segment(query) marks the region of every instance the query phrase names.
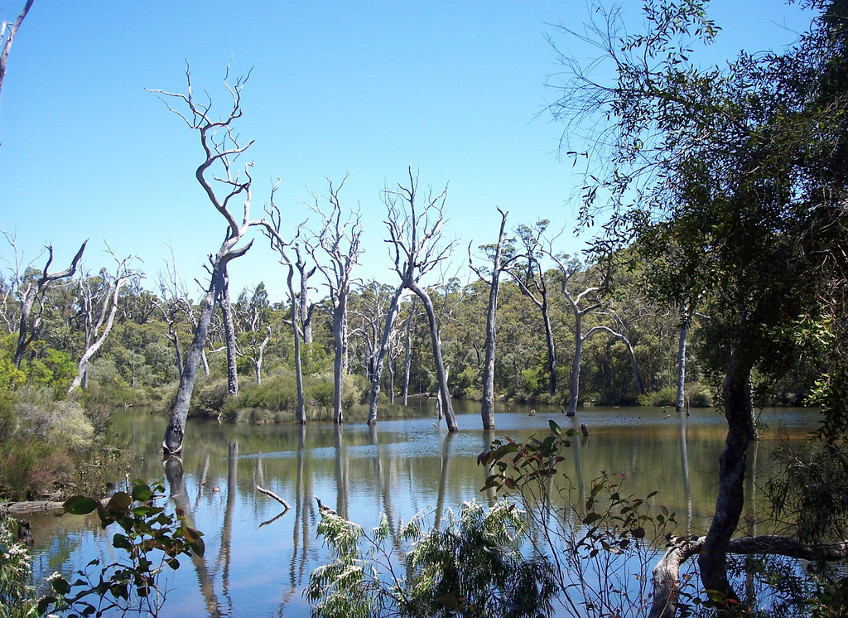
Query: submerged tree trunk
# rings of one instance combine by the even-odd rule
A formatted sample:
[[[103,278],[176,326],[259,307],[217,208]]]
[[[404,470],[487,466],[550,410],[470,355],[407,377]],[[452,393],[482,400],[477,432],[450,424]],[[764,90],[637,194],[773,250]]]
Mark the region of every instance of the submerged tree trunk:
[[[214,309],[221,277],[218,270],[214,269],[201,309],[197,322],[193,339],[186,356],[184,368],[162,445],[163,453],[165,457],[181,453],[185,431],[185,425],[197,372],[203,350],[206,344],[207,333]]]
[[[368,415],[367,425],[374,425],[377,421],[377,411],[380,388],[380,384],[385,355],[388,347],[393,325],[400,308],[400,300],[405,288],[402,282],[395,290],[389,309],[386,315],[381,342],[374,363],[370,377],[369,416]]]
[[[498,300],[500,274],[503,269],[502,259],[507,213],[498,209],[501,215],[501,223],[492,261],[492,270],[487,311],[485,353],[483,369],[483,380],[481,414],[483,429],[490,429],[495,427],[494,414],[494,380],[496,336],[496,316]],[[555,387],[555,362],[554,364],[554,389]]]

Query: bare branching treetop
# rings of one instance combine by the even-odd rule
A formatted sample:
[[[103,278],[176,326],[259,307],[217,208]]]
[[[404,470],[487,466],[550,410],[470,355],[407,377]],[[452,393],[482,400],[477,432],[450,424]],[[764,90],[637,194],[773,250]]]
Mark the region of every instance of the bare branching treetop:
[[[431,188],[419,195],[419,182],[409,166],[408,171],[409,186],[398,184],[396,189],[386,189],[383,193],[383,200],[387,208],[387,218],[385,222],[389,235],[389,253],[393,260],[393,267],[405,287],[413,292],[422,302],[428,317],[434,357],[439,384],[439,395],[442,401],[449,432],[459,431],[452,407],[447,381],[447,376],[442,358],[438,325],[432,301],[427,292],[420,284],[420,279],[438,265],[451,257],[456,245],[456,241],[446,241],[441,231],[446,221],[444,211],[447,193],[447,186],[437,195]]]
[[[224,218],[227,224],[225,238],[216,254],[209,254],[210,280],[196,325],[194,338],[188,353],[163,445],[163,453],[167,456],[181,452],[190,399],[216,303],[225,296],[227,281],[227,266],[230,261],[244,255],[251,247],[252,241],[238,246],[250,227],[260,223],[250,219],[252,177],[250,173],[251,161],[241,164],[239,160],[246,150],[253,144],[253,140],[242,142],[235,128],[236,123],[242,116],[242,92],[251,74],[237,77],[231,82],[228,66],[223,82],[231,103],[220,116],[214,114],[211,96],[206,92],[200,100],[194,93],[188,64],[185,69],[187,88],[186,93],[174,93],[161,90],[150,90],[162,100],[168,110],[180,117],[188,127],[198,133],[204,156],[194,174],[213,206]],[[240,203],[240,213],[234,215],[239,209],[233,205]]]
[[[362,250],[361,241],[363,230],[360,213],[357,209],[349,214],[345,212],[339,199],[339,194],[347,178],[346,175],[337,188],[328,178],[328,192],[326,196],[314,195],[313,211],[320,217],[321,230],[315,233],[315,245],[312,251],[312,257],[319,270],[324,276],[332,305],[333,329],[335,354],[334,359],[334,421],[337,425],[343,422],[342,401],[343,374],[347,369],[347,307],[349,295],[353,284],[352,270],[358,263]],[[326,201],[330,207],[329,213],[322,207],[322,201]],[[327,262],[318,257],[318,248],[325,258],[329,258]]]
[[[10,23],[4,20],[0,24],[0,92],[2,92],[2,87],[7,68],[8,57],[15,37],[23,21],[27,15],[33,3],[33,0],[27,0],[23,8],[14,22]]]
[[[81,259],[88,240],[83,242],[67,268],[59,271],[49,272],[54,258],[52,245],[44,246],[47,253],[46,262],[42,270],[34,275],[30,276],[34,261],[27,264],[18,249],[15,235],[4,230],[0,230],[10,247],[14,256],[13,260],[2,258],[9,266],[11,273],[10,290],[15,298],[17,306],[17,315],[13,316],[8,313],[9,306],[5,295],[3,300],[4,320],[10,325],[16,321],[18,334],[13,363],[19,369],[26,349],[37,339],[42,316],[43,308],[41,302],[48,288],[53,282],[73,276]],[[37,302],[37,309],[33,315],[33,309]]]

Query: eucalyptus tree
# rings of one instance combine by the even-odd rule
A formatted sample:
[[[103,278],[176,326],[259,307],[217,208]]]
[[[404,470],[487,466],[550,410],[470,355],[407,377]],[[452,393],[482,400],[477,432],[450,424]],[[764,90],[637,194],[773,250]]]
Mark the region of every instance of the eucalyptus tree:
[[[531,227],[521,223],[515,230],[520,244],[513,266],[507,270],[524,295],[530,299],[540,312],[544,326],[547,351],[547,367],[550,395],[555,395],[557,391],[556,346],[550,314],[550,304],[548,284],[543,263],[545,256],[552,254],[550,248],[553,240],[545,234],[551,221],[544,219],[538,221]]]
[[[306,257],[313,255],[314,248],[310,236],[300,237],[305,228],[303,223],[297,226],[297,231],[291,241],[286,241],[282,235],[282,214],[274,199],[277,187],[272,188],[270,203],[265,208],[266,216],[262,221],[263,232],[269,240],[272,248],[278,253],[280,263],[288,267],[286,280],[291,311],[290,324],[292,328],[294,344],[294,359],[297,395],[297,409],[295,415],[299,423],[305,424],[307,420],[306,415],[304,393],[302,352],[301,343],[312,345],[312,319],[316,305],[308,300],[309,278],[317,271],[317,265],[308,263]],[[296,272],[299,285],[294,285]],[[295,255],[293,260],[290,255]]]
[[[13,362],[19,369],[26,349],[39,337],[39,330],[44,310],[43,299],[49,288],[56,281],[73,277],[88,241],[83,242],[67,268],[59,271],[49,272],[54,257],[52,245],[46,245],[47,259],[42,271],[34,271],[32,262],[24,265],[23,257],[18,250],[15,235],[2,230],[4,236],[12,251],[13,256],[12,260],[3,258],[10,270],[10,279],[8,285],[9,292],[4,293],[4,307],[8,307],[6,299],[10,293],[16,299],[17,311],[16,317],[6,316],[8,322],[16,321],[18,332]],[[37,303],[37,311],[33,315],[33,308]]]
[[[444,242],[442,228],[445,222],[444,209],[447,193],[447,187],[437,194],[430,189],[422,195],[418,193],[418,178],[412,174],[411,165],[408,169],[409,186],[398,183],[397,189],[384,189],[383,200],[387,208],[387,218],[385,222],[389,235],[387,241],[394,270],[400,278],[401,284],[419,297],[427,315],[439,390],[447,426],[450,432],[459,431],[452,405],[442,353],[437,317],[432,300],[420,282],[421,278],[450,257],[455,247],[455,241]]]
[[[402,403],[405,408],[408,404],[408,398],[410,375],[412,360],[412,344],[416,321],[419,314],[418,307],[418,297],[414,295],[408,309],[404,331],[404,344],[403,348],[404,358],[404,368],[401,391],[402,393]]]
[[[212,100],[199,101],[193,93],[190,72],[187,66],[186,73],[187,93],[174,93],[153,89],[169,110],[181,118],[190,129],[198,132],[204,156],[195,173],[195,177],[215,210],[225,219],[227,226],[225,238],[217,252],[209,256],[209,278],[197,323],[193,340],[188,352],[162,446],[165,457],[180,453],[183,447],[186,420],[198,368],[207,339],[207,334],[216,304],[225,288],[228,263],[246,253],[252,245],[252,241],[243,243],[249,227],[256,224],[250,217],[252,179],[250,175],[251,162],[239,167],[239,158],[254,142],[241,143],[234,126],[242,116],[241,101],[242,91],[250,75],[235,78],[235,83],[230,84],[228,68],[223,84],[232,101],[224,116],[212,116]],[[230,209],[237,200],[241,200],[241,217],[237,217]],[[178,104],[185,112],[172,107],[171,102]]]
[[[255,382],[261,385],[262,377],[262,368],[265,350],[271,339],[271,329],[270,322],[271,310],[267,292],[264,283],[260,282],[251,289],[245,288],[241,293],[234,307],[235,324],[237,329],[237,353],[239,357],[249,360],[253,369]]]
[[[363,229],[358,210],[346,215],[339,198],[339,194],[347,177],[337,187],[328,179],[328,192],[325,198],[330,207],[329,213],[321,208],[321,196],[314,196],[313,210],[320,218],[320,230],[316,233],[315,244],[311,249],[311,254],[315,264],[324,277],[328,289],[331,306],[334,353],[334,423],[339,424],[344,422],[342,406],[343,378],[347,368],[347,337],[348,301],[354,280],[352,274],[362,252],[361,240]],[[328,264],[317,257],[319,253],[328,259]]]
[[[489,287],[489,294],[486,323],[485,357],[483,369],[483,380],[481,414],[483,429],[490,429],[494,427],[494,387],[496,332],[496,317],[500,284],[500,275],[510,267],[514,252],[514,248],[506,237],[505,229],[508,213],[498,208],[501,219],[498,237],[496,244],[481,247],[488,253],[492,263],[489,271],[490,275],[488,280],[484,271],[474,266],[469,243],[469,265],[479,278],[487,283]]]
[[[366,374],[370,381],[368,425],[375,425],[377,421],[378,404],[385,358],[397,336],[396,322],[405,288],[401,283],[394,288],[372,281],[364,285],[360,297],[362,306],[359,313],[361,319],[365,344]]]
[[[27,0],[24,6],[13,23],[5,20],[0,21],[0,91],[2,91],[2,86],[7,70],[8,57],[13,43],[19,29],[23,21],[26,17],[33,3],[33,0]]]
[[[798,316],[817,305],[807,286],[809,277],[815,275],[803,253],[810,221],[844,203],[844,156],[837,164],[831,153],[844,151],[844,110],[848,108],[846,76],[832,73],[821,79],[834,62],[844,66],[845,46],[831,44],[834,31],[841,40],[845,13],[842,3],[812,2],[808,5],[834,12],[831,19],[817,19],[813,30],[830,29],[824,54],[816,54],[801,44],[781,54],[741,55],[724,67],[699,68],[691,48],[712,41],[718,31],[699,0],[658,0],[645,3],[646,31],[636,34],[624,34],[617,12],[594,11],[594,20],[578,38],[596,46],[602,57],[589,68],[565,53],[559,57],[564,64],[558,100],[550,107],[554,117],[565,121],[564,149],[570,149],[569,136],[588,133],[591,147],[574,148],[589,156],[581,220],[588,226],[603,206],[610,219],[596,248],[602,254],[647,232],[669,230],[666,243],[655,243],[656,248],[679,246],[685,255],[693,257],[690,274],[709,300],[710,320],[701,328],[711,353],[704,359],[709,370],[723,377],[723,407],[728,426],[725,447],[719,461],[719,485],[714,516],[702,546],[697,551],[701,580],[722,614],[738,613],[739,599],[728,578],[726,557],[742,511],[748,446],[754,435],[751,392],[753,370],[765,377],[779,376],[791,363]],[[673,302],[679,290],[678,281],[668,280],[665,287],[666,299]],[[763,552],[779,551],[778,543],[765,543]]]
[[[69,386],[68,393],[72,392],[81,386],[87,389],[88,381],[88,367],[91,360],[101,347],[111,332],[118,309],[120,292],[125,283],[136,274],[129,266],[134,257],[130,256],[119,260],[107,245],[107,249],[116,262],[114,274],[110,274],[106,268],[102,268],[98,276],[92,278],[89,273],[82,271],[77,281],[77,296],[84,335],[83,350],[78,366],[78,373]]]

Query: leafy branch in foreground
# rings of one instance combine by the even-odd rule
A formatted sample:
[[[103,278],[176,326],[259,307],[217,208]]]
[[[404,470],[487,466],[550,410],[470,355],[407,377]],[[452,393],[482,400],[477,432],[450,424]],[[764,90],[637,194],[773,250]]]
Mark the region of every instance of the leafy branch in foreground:
[[[162,494],[164,487],[160,484],[149,484],[136,480],[131,493],[116,492],[105,505],[97,499],[83,496],[74,496],[65,501],[64,508],[67,513],[82,515],[97,511],[103,529],[115,523],[121,528],[112,536],[112,546],[125,554],[111,563],[100,567],[100,559],[94,559],[83,569],[77,572],[78,578],[72,582],[55,573],[49,581],[55,595],[43,598],[38,609],[45,610],[51,603],[84,616],[101,616],[112,610],[125,611],[136,610],[156,617],[164,604],[167,592],[158,580],[166,566],[174,570],[180,566],[178,556],[195,554],[202,557],[204,550],[203,534],[191,527],[184,512],[178,507],[174,515],[166,513],[164,507],[154,505],[154,500]]]
[[[448,510],[446,527],[425,532],[425,517],[419,514],[400,530],[391,548],[389,542],[392,532],[385,518],[369,534],[361,526],[332,514],[324,514],[318,530],[332,550],[336,560],[313,571],[305,594],[313,605],[313,616],[451,616],[456,615],[480,617],[492,616],[531,617],[550,614],[556,587],[547,560],[541,557],[525,558],[520,549],[520,541],[526,531],[524,516],[515,506],[500,501],[489,510],[474,502],[465,502],[457,515]],[[396,564],[392,554],[399,555],[401,564]]]

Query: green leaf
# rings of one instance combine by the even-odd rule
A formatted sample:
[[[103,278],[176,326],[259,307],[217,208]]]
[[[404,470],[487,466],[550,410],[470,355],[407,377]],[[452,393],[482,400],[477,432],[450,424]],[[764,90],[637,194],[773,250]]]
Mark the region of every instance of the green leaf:
[[[119,549],[132,550],[132,545],[129,540],[125,535],[119,534],[115,534],[113,537],[112,544],[114,548]]]
[[[64,502],[63,507],[66,513],[81,515],[88,514],[96,510],[100,503],[96,499],[78,495],[77,496],[73,496]]]
[[[128,494],[124,492],[116,492],[110,499],[106,505],[105,508],[107,512],[118,514],[125,512],[132,502],[132,497]]]
[[[151,499],[153,493],[150,487],[146,484],[136,484],[132,490],[132,499],[141,502],[145,502]]]
[[[561,434],[561,429],[559,425],[553,420],[549,420],[549,426],[552,432],[553,432],[558,436],[562,435]]]
[[[602,515],[596,512],[592,512],[587,515],[581,522],[586,525],[590,525],[598,520],[602,519]]]

